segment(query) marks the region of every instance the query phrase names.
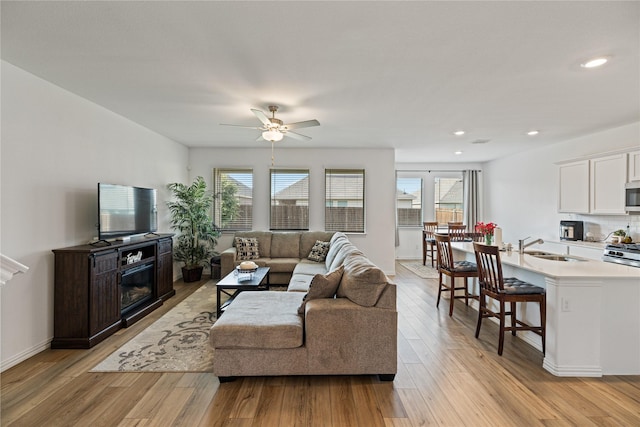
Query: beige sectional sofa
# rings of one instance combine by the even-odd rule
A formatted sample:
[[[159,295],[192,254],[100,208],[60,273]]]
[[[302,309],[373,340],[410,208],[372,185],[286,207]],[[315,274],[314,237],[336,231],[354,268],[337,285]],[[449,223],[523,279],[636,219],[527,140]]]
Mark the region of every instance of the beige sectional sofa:
[[[294,268],[302,261],[306,259],[316,241],[329,241],[334,233],[321,231],[287,232],[255,231],[247,231],[245,232],[236,232],[234,237],[253,238],[257,239],[259,257],[252,260],[261,267],[270,266],[269,280],[271,285],[289,285]],[[239,258],[234,238],[233,246],[221,253],[221,273],[223,277],[229,273],[243,261]]]
[[[378,374],[382,380],[392,380],[397,370],[397,330],[396,287],[379,268],[369,261],[364,254],[353,245],[343,233],[329,233],[329,250],[323,262],[310,261],[306,256],[315,242],[328,236],[322,232],[299,232],[298,258],[291,271],[287,271],[274,255],[284,252],[279,248],[275,249],[284,238],[292,239],[291,233],[267,232],[252,232],[264,241],[271,234],[270,254],[254,261],[260,265],[277,266],[276,277],[281,280],[288,273],[289,281],[287,291],[244,292],[238,295],[212,327],[210,333],[210,343],[214,350],[213,372],[223,381],[242,376],[305,375],[345,375]],[[337,277],[335,296],[311,299],[319,283],[326,283],[329,277],[334,283]],[[234,255],[233,266],[240,262]],[[224,252],[221,268],[225,269]],[[236,250],[230,250],[228,256]]]

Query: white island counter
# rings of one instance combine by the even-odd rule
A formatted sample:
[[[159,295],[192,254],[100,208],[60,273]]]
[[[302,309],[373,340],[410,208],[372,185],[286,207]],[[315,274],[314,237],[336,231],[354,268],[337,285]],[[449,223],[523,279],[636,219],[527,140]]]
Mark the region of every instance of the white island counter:
[[[542,259],[515,251],[501,253],[504,277],[516,277],[545,288],[547,293],[547,326],[546,351],[543,367],[555,376],[640,375],[640,268],[626,266],[583,258],[579,261],[558,261]],[[451,243],[457,259],[475,260],[472,243]],[[537,315],[538,309],[532,305],[518,312],[530,322],[539,322]],[[540,350],[540,336],[527,332],[519,332],[519,336]],[[534,246],[527,251],[537,250]]]

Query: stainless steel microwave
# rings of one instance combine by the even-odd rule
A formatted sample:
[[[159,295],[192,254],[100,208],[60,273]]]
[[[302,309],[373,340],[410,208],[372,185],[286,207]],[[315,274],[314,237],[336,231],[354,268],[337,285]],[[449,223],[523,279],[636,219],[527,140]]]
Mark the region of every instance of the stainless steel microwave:
[[[625,184],[625,208],[627,212],[640,212],[640,181],[628,182],[630,183]]]

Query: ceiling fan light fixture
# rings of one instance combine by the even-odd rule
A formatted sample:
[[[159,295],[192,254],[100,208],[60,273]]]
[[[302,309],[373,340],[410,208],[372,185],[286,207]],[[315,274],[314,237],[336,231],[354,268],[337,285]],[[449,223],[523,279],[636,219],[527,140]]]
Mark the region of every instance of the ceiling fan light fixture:
[[[277,142],[282,140],[284,135],[280,132],[276,130],[267,130],[262,133],[262,137],[266,140],[272,142]]]

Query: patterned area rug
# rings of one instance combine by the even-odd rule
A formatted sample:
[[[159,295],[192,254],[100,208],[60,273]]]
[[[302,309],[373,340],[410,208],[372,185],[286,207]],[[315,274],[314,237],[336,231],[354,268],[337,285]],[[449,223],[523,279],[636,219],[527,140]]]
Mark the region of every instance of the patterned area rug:
[[[212,372],[213,353],[208,341],[210,328],[216,319],[216,294],[215,281],[209,281],[147,328],[92,369],[93,372],[110,372],[114,371],[127,372],[142,372],[146,371],[159,372]]]
[[[438,271],[434,268],[429,265],[425,266],[419,261],[399,261],[400,264],[422,278],[429,279],[438,279]]]

